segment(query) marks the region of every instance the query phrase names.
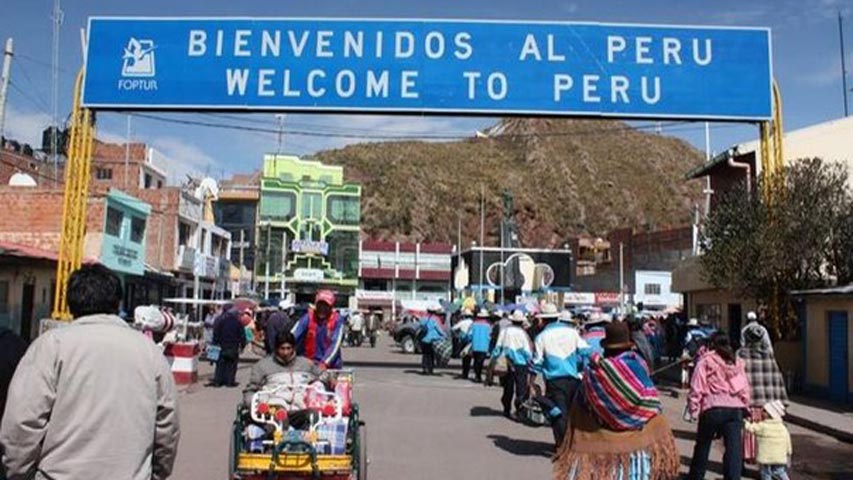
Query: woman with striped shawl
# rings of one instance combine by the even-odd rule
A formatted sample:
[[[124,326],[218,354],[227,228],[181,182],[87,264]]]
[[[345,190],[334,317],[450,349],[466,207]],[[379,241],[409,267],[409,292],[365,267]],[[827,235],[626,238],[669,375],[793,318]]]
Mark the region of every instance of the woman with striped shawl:
[[[590,480],[594,479],[621,480],[669,480],[677,478],[679,458],[672,431],[662,411],[657,391],[650,377],[647,365],[635,351],[627,324],[619,321],[607,325],[605,338],[602,342],[604,356],[595,355],[584,373],[581,389],[570,411],[570,427],[555,457],[553,474],[554,480]]]

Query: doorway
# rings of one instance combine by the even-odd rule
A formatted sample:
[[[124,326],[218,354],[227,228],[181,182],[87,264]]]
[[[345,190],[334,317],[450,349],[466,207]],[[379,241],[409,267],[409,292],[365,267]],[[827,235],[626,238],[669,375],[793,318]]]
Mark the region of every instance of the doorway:
[[[834,402],[847,403],[849,391],[848,378],[849,353],[848,336],[848,316],[846,311],[829,311],[828,316],[828,326],[827,330],[829,359],[828,363],[829,373],[829,396]]]
[[[29,283],[31,284],[24,284],[22,289],[21,312],[20,318],[21,324],[21,337],[28,342],[32,339],[32,330],[35,290],[35,284]]]
[[[742,327],[742,309],[741,304],[728,304],[728,325],[730,341],[735,350],[741,347],[740,342],[740,334]]]

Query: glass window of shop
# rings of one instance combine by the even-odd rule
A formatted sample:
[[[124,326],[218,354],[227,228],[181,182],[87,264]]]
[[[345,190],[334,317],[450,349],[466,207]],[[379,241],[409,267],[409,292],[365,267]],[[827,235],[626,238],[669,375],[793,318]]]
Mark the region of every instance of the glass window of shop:
[[[326,240],[329,244],[329,259],[334,268],[348,278],[353,278],[358,276],[358,261],[359,255],[358,232],[348,232],[334,231],[327,236]]]
[[[327,213],[328,217],[333,223],[343,225],[358,225],[360,221],[360,198],[354,196],[332,195],[328,197]]]
[[[117,237],[121,237],[121,227],[123,220],[123,213],[118,209],[111,207],[107,207],[106,218],[105,233]]]
[[[293,192],[264,191],[261,197],[260,208],[260,214],[261,220],[288,221],[294,217],[295,211],[296,196]]]

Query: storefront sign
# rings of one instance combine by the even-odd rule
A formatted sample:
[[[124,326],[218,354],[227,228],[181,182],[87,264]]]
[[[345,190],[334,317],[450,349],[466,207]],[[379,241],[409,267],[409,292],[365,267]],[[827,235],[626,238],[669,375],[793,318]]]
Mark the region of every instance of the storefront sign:
[[[564,295],[564,303],[567,305],[592,305],[596,303],[596,294],[588,292],[565,292]]]
[[[309,282],[322,282],[324,279],[324,271],[317,269],[299,268],[294,271],[293,278],[298,281]]]
[[[297,253],[321,255],[325,256],[328,255],[329,247],[328,243],[320,241],[298,240],[293,240],[291,243],[291,252]]]

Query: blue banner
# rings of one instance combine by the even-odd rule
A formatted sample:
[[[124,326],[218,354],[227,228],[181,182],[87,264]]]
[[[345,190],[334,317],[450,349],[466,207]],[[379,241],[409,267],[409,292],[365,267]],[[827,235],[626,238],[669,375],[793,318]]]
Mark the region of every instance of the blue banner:
[[[763,120],[771,117],[771,46],[769,29],[630,25],[624,24],[417,20],[196,18],[92,18],[89,22],[83,102],[87,107],[109,109],[372,112],[435,113],[439,114],[595,116],[630,118],[674,118],[736,120]]]

